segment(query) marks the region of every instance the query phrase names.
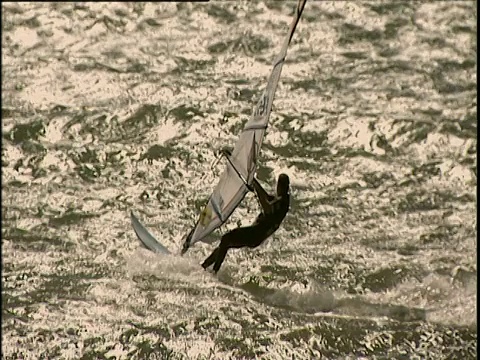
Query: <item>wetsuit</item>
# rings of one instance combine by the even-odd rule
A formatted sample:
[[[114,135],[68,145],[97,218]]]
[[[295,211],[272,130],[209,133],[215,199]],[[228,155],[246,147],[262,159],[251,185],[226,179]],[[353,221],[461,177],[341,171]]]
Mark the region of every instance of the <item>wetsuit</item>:
[[[283,181],[283,190],[275,197],[267,193],[261,186],[255,178],[253,184],[256,194],[262,207],[262,212],[257,218],[253,225],[234,229],[223,235],[219,245],[203,263],[202,267],[206,269],[215,262],[213,269],[216,274],[219,270],[226,256],[228,249],[233,248],[240,248],[244,247],[255,248],[261,244],[271,235],[277,230],[288,212],[290,203],[289,186],[289,180],[287,176],[283,174],[279,177],[279,185]]]

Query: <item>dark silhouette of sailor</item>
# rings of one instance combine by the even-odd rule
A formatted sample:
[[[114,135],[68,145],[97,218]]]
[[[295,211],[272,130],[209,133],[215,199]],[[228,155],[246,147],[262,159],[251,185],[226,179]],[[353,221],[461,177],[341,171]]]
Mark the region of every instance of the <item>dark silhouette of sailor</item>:
[[[290,182],[289,177],[285,174],[280,174],[277,181],[277,188],[276,197],[267,193],[256,179],[253,180],[253,188],[262,208],[262,212],[258,216],[255,222],[250,226],[236,228],[223,235],[219,245],[203,263],[202,266],[205,270],[214,263],[213,269],[216,274],[221,266],[230,248],[244,248],[242,247],[256,248],[261,244],[279,228],[289,209],[290,203]]]

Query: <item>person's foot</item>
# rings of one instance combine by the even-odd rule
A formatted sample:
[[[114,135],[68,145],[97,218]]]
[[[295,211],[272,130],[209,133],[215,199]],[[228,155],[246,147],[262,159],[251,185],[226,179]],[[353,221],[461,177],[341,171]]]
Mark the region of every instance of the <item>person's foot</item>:
[[[211,264],[206,264],[204,261],[201,265],[204,270],[207,270],[210,265]]]

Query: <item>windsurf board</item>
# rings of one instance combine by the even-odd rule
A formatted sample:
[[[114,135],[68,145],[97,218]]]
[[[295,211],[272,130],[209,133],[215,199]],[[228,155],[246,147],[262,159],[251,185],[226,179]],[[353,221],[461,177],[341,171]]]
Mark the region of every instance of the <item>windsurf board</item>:
[[[138,219],[134,214],[132,210],[130,215],[131,219],[131,223],[138,238],[145,247],[150,250],[156,253],[167,255],[172,254],[164,245],[160,243],[160,241],[156,239],[154,235],[150,233],[150,232]]]

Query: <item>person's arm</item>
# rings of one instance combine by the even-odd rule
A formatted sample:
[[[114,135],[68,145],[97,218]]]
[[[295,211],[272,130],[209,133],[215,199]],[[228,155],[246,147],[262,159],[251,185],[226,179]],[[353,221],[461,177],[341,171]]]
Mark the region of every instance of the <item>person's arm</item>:
[[[271,213],[273,209],[272,204],[275,198],[271,195],[266,192],[257,180],[258,179],[254,178],[252,183],[256,194],[264,213],[269,214],[267,213]]]

